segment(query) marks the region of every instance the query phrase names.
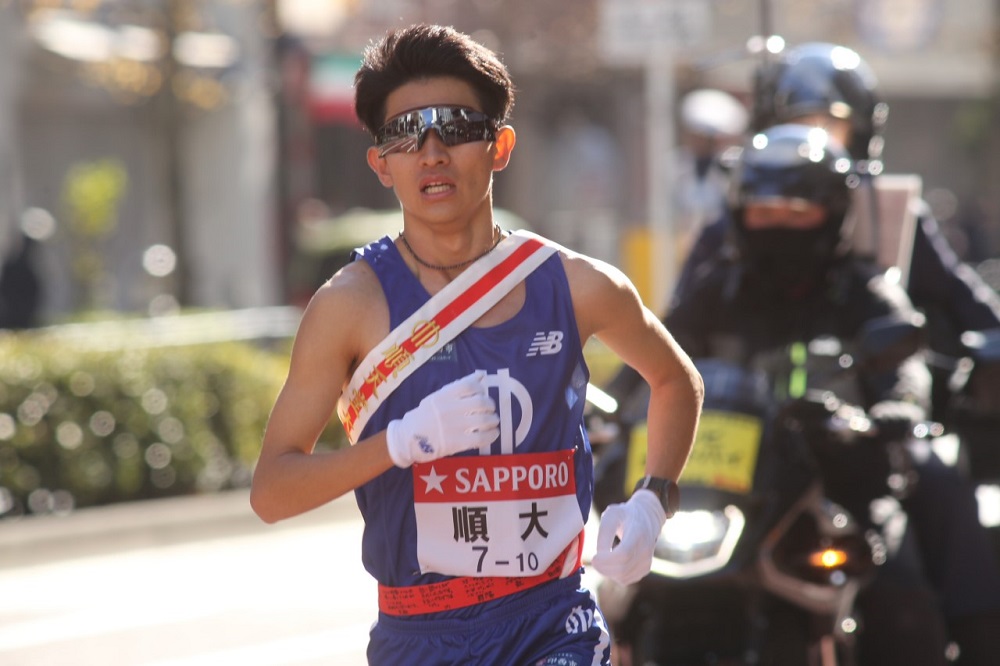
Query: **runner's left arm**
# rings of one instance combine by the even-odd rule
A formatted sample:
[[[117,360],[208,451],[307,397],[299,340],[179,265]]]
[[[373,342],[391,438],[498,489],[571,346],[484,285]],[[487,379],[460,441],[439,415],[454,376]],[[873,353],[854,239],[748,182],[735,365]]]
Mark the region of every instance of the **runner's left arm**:
[[[595,336],[610,348],[623,362],[637,371],[650,386],[651,394],[648,410],[648,452],[646,474],[677,480],[692,448],[703,396],[703,385],[699,374],[688,355],[682,350],[657,316],[643,304],[633,284],[622,272],[606,263],[578,255],[568,255],[565,259],[582,342]]]

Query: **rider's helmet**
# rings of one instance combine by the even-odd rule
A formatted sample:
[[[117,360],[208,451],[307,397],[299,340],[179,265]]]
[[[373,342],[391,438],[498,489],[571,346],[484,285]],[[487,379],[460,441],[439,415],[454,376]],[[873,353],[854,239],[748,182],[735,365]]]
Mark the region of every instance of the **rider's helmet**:
[[[732,235],[746,269],[778,282],[783,287],[794,289],[805,281],[814,281],[847,246],[844,224],[853,189],[858,183],[853,161],[845,148],[835,141],[823,129],[802,125],[786,124],[768,128],[752,136],[746,143],[734,168],[729,195],[729,206],[733,216]],[[777,217],[787,214],[788,207],[802,209],[814,204],[821,208],[816,219],[807,224],[796,218],[778,219],[763,222],[746,219],[747,207],[750,203],[779,205]]]
[[[847,120],[851,123],[851,139],[847,148],[852,157],[859,162],[858,168],[876,173],[881,170],[880,160],[883,146],[882,131],[888,115],[888,106],[878,95],[876,77],[867,63],[853,49],[829,43],[812,42],[802,44],[782,52],[776,60],[764,64],[756,71],[754,85],[754,112],[750,127],[757,131],[776,124],[789,123],[806,114],[824,114]],[[877,163],[867,168],[869,162]]]

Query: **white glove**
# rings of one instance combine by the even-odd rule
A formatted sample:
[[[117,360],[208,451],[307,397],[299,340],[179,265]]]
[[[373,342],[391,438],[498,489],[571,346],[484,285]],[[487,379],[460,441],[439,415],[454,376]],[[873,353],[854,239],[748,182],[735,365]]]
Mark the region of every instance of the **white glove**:
[[[456,453],[490,444],[499,436],[499,418],[494,400],[489,396],[485,381],[486,371],[476,371],[439,389],[425,397],[416,408],[409,411],[401,418],[390,422],[387,429],[388,450],[394,464],[406,469],[416,462],[426,462]]]
[[[596,545],[597,552],[592,559],[592,564],[596,570],[608,578],[624,586],[640,581],[650,571],[654,547],[658,536],[666,520],[665,512],[658,497],[651,490],[639,489],[626,502],[609,506],[601,516]],[[618,544],[614,545],[615,538],[621,539]]]

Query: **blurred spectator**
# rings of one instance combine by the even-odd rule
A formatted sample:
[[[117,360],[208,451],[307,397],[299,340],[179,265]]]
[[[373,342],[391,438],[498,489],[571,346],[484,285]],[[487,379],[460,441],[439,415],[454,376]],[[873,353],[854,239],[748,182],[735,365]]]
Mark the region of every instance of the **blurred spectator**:
[[[740,101],[728,93],[713,89],[696,89],[683,96],[680,108],[679,148],[675,167],[674,209],[676,228],[686,236],[697,231],[701,226],[719,219],[723,214],[729,177],[719,158],[724,152],[741,145],[748,122],[748,111]]]
[[[23,329],[35,327],[38,323],[38,313],[41,302],[42,290],[41,280],[35,264],[35,249],[39,243],[23,233],[15,241],[0,267],[0,329]]]

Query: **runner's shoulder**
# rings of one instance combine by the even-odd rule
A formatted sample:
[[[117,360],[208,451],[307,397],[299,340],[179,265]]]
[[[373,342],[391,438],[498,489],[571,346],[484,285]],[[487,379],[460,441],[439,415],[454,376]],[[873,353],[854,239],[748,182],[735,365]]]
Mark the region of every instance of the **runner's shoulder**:
[[[306,308],[305,318],[316,318],[338,322],[342,327],[345,323],[362,324],[372,315],[388,309],[379,280],[366,262],[358,261],[347,265],[342,268],[317,289]]]

